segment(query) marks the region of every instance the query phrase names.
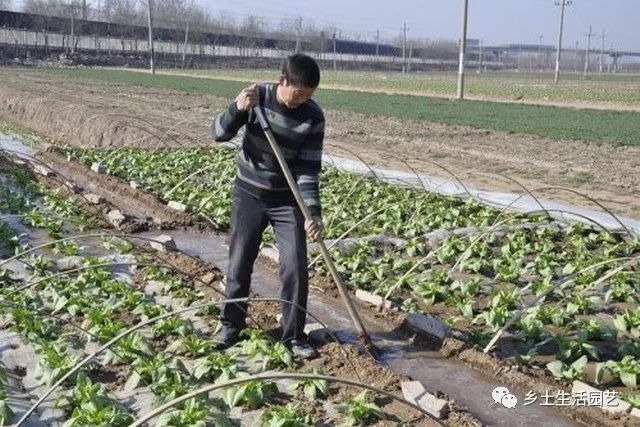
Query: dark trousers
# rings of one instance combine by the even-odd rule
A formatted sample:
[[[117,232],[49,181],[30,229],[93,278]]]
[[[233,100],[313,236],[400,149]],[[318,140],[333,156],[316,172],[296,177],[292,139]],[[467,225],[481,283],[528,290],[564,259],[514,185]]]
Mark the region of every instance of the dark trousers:
[[[228,270],[225,291],[225,298],[243,298],[249,296],[251,275],[265,228],[270,223],[274,229],[279,253],[280,265],[279,272],[282,283],[281,299],[295,303],[303,309],[282,302],[282,313],[283,341],[302,338],[304,334],[308,291],[307,248],[304,226],[304,217],[294,201],[280,202],[263,201],[236,187],[233,198],[231,220],[231,237]],[[246,303],[221,304],[221,319],[225,334],[236,333],[246,327]]]

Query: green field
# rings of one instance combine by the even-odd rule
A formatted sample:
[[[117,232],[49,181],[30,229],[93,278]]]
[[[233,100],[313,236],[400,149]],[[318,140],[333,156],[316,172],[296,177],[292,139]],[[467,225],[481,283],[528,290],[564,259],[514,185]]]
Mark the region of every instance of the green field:
[[[591,110],[482,101],[466,100],[461,102],[440,98],[343,90],[319,89],[315,98],[326,109],[330,109],[454,125],[516,133],[531,134],[554,139],[568,139],[620,145],[640,145],[640,112],[602,110]],[[246,83],[235,81],[166,75],[151,76],[143,73],[118,70],[90,69],[47,69],[38,72],[76,78],[97,79],[119,85],[134,85],[179,90],[191,93],[206,93],[231,99]]]
[[[608,102],[640,106],[640,75],[596,74],[583,78],[581,74],[569,73],[562,74],[560,84],[554,85],[552,73],[534,73],[494,72],[478,74],[472,71],[466,73],[465,86],[467,96],[486,97],[501,99],[514,99],[520,97],[524,100],[533,101],[572,102],[578,101],[591,102]],[[323,71],[322,84],[362,90],[369,90],[455,97],[457,89],[457,74],[449,72],[422,72],[403,75],[399,73],[384,72],[328,71]],[[215,69],[213,70],[182,70],[178,72],[214,78],[242,78],[255,81],[272,80],[277,77],[277,72],[269,70],[235,70]]]

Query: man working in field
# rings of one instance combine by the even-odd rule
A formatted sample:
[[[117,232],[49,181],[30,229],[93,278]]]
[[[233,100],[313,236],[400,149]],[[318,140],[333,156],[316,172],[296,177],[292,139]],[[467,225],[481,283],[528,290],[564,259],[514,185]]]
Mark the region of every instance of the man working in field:
[[[293,54],[284,63],[278,84],[255,84],[242,90],[228,109],[213,120],[212,135],[215,141],[227,141],[234,137],[242,126],[247,125],[241,149],[237,157],[237,174],[232,205],[230,254],[225,293],[226,299],[249,297],[251,275],[265,228],[270,223],[274,229],[280,256],[280,276],[283,284],[281,299],[297,304],[301,309],[286,303],[282,304],[282,339],[297,357],[313,358],[318,354],[309,344],[304,332],[308,291],[307,249],[305,232],[314,240],[320,237],[322,227],[319,191],[319,178],[325,124],[323,111],[311,98],[319,83],[320,75],[317,63],[309,56],[302,54]],[[257,105],[262,107],[314,220],[305,221],[253,109]],[[221,319],[223,326],[220,348],[227,348],[239,341],[239,332],[246,327],[246,303],[222,304]]]

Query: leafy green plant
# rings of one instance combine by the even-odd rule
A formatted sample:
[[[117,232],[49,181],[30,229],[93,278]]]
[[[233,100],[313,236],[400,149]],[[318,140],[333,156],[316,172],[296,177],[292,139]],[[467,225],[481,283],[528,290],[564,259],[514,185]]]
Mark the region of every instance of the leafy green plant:
[[[305,396],[311,401],[315,400],[318,396],[325,397],[329,395],[329,389],[327,381],[323,379],[309,378],[308,379],[298,380],[294,385],[294,390],[302,390]],[[313,375],[319,376],[324,375],[323,371],[317,368],[314,368],[307,372]]]
[[[183,351],[193,357],[200,357],[210,353],[213,349],[213,342],[199,337],[193,333],[189,333],[170,344],[166,350],[170,352],[177,351]]]
[[[558,345],[559,349],[556,357],[560,360],[568,362],[576,360],[580,357],[585,356],[592,360],[599,360],[599,353],[597,348],[583,339],[574,340],[570,340],[563,337],[556,337],[556,341]]]
[[[230,353],[215,352],[198,360],[194,366],[192,371],[192,375],[199,380],[215,381],[219,379],[224,380],[229,380],[235,378],[240,370],[240,367],[237,362],[236,356]]]
[[[173,335],[185,336],[193,331],[193,327],[191,321],[175,316],[164,318],[154,323],[151,329],[155,337],[163,337]]]
[[[536,347],[532,347],[532,348],[528,350],[526,354],[517,354],[515,357],[516,363],[520,366],[528,366],[532,363],[534,358],[538,353],[538,348]]]
[[[568,365],[559,360],[547,363],[547,369],[558,379],[563,379],[571,381],[578,379],[582,379],[584,375],[584,371],[588,361],[586,354]]]
[[[293,363],[292,355],[288,348],[281,342],[271,342],[263,330],[255,329],[246,329],[241,331],[241,335],[249,337],[242,342],[242,350],[249,358],[256,358],[262,361],[263,365],[263,370],[266,369],[282,367],[291,367]]]
[[[288,405],[282,406],[271,407],[264,411],[256,425],[260,427],[305,427],[314,425],[314,421],[310,415],[305,415],[299,403],[289,403]]]
[[[131,253],[134,248],[133,244],[130,242],[121,238],[113,236],[103,238],[103,245],[108,251],[113,251],[120,254],[126,254]]]
[[[67,347],[62,341],[52,343],[44,342],[39,343],[39,352],[41,359],[39,360],[36,372],[36,376],[39,380],[40,384],[45,384],[49,387],[75,366],[81,359],[79,356],[67,353]]]
[[[625,356],[622,360],[618,361],[609,360],[608,362],[600,363],[596,366],[596,382],[601,383],[604,372],[608,371],[620,380],[625,386],[636,389],[640,383],[640,359],[638,359],[633,356]]]
[[[344,424],[348,426],[361,425],[379,419],[383,418],[383,411],[374,403],[368,401],[366,389],[357,395],[346,399],[343,403],[336,405],[336,410],[344,415]]]
[[[73,241],[63,241],[55,244],[54,249],[54,253],[59,253],[66,256],[74,256],[78,254],[81,250],[81,246],[77,243]]]
[[[160,352],[151,357],[140,357],[134,360],[131,364],[132,368],[125,389],[132,390],[136,388],[141,382],[148,384],[159,382],[165,377],[174,373],[186,376],[188,372],[181,360],[166,353]]]
[[[0,426],[8,425],[12,420],[14,416],[14,412],[13,411],[6,402],[7,398],[7,392],[0,390]]]
[[[230,388],[227,393],[226,398],[227,403],[230,407],[234,407],[238,405],[245,405],[251,409],[257,409],[264,403],[266,399],[277,394],[278,390],[276,384],[272,382],[256,380],[255,381],[251,381],[236,387]]]
[[[62,427],[84,427],[105,426],[122,427],[130,425],[134,421],[134,417],[116,404],[112,404],[104,406],[98,406],[92,401],[84,403],[80,406],[74,409],[69,420],[64,423]]]
[[[632,335],[636,339],[640,338],[640,308],[636,308],[635,310],[625,310],[623,314],[619,315],[614,318],[614,325],[616,329],[622,332],[626,332]]]
[[[157,427],[204,427],[208,425],[214,425],[217,427],[227,427],[232,425],[228,418],[222,413],[216,410],[215,405],[203,399],[189,399],[184,404],[182,408],[166,412],[159,417],[155,425]]]

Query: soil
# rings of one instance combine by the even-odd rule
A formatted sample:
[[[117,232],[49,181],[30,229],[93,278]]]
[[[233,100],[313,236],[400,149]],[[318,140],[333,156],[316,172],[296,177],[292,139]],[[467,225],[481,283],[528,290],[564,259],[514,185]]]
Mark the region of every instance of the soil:
[[[48,164],[59,176],[72,178],[79,186],[87,191],[103,197],[110,205],[116,205],[118,200],[125,196],[130,201],[123,210],[123,214],[136,217],[143,220],[149,219],[160,228],[174,228],[178,226],[185,226],[192,225],[193,221],[189,215],[174,212],[154,196],[149,194],[139,194],[130,186],[118,179],[109,175],[103,176],[88,169],[83,165],[68,161],[57,152],[40,150],[38,154],[38,159]]]
[[[530,189],[554,186],[568,187],[595,197],[615,212],[633,217],[640,218],[640,146],[617,146],[569,140],[555,140],[533,136],[362,114],[327,110],[326,152],[351,157],[344,148],[358,153],[366,162],[406,170],[406,165],[388,154],[405,158],[417,171],[450,178],[435,162],[447,168],[464,181],[480,189],[521,192],[520,187],[497,174],[509,176]],[[0,73],[3,83],[0,93],[0,119],[30,128],[61,144],[102,147],[134,146],[139,147],[196,146],[210,145],[209,132],[212,117],[229,103],[229,99],[206,95],[185,93],[180,91],[128,86],[98,81],[32,73],[18,73],[14,70],[2,69]],[[580,196],[563,191],[545,190],[536,194],[585,207],[596,208],[593,204]]]

